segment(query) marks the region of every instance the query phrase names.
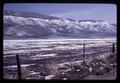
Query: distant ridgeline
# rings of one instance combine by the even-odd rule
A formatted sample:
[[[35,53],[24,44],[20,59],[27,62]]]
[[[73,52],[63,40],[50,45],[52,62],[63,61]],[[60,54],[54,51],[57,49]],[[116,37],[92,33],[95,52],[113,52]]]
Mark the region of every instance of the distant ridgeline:
[[[116,37],[116,28],[117,30],[116,24],[110,24],[104,21],[100,20],[82,20],[76,21],[72,19],[54,17],[52,16],[42,14],[27,12],[16,12],[8,10],[5,10],[4,13],[4,38],[38,38],[58,38],[62,37],[69,38],[86,38],[103,37]]]

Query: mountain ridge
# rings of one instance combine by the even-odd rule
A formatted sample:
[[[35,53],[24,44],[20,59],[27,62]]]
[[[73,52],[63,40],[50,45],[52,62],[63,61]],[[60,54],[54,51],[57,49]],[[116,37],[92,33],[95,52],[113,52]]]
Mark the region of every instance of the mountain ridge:
[[[104,21],[100,20],[82,20],[76,21],[72,19],[69,20],[69,19],[55,17],[47,15],[39,14],[24,12],[16,12],[16,13],[11,11],[5,10],[4,13],[4,38],[45,38],[60,37],[77,38],[82,38],[99,37],[105,37],[116,36],[116,24],[110,24]]]

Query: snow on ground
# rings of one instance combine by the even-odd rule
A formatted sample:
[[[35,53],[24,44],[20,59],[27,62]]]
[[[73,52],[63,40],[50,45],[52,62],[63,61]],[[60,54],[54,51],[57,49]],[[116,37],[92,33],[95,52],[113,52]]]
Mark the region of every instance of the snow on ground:
[[[39,59],[45,57],[43,58],[48,57],[53,57],[57,55],[55,54],[46,54],[44,55],[38,54],[32,57],[32,59],[36,60],[34,59]]]
[[[97,58],[102,59],[103,57],[103,59],[110,55],[110,53],[105,53],[96,57]]]
[[[81,45],[70,45],[66,46],[58,46],[53,48],[53,49],[60,50],[65,50],[68,49],[66,50],[73,49],[78,49],[84,47]]]
[[[30,74],[28,75],[35,75],[40,73],[38,72],[30,71]]]
[[[66,62],[58,64],[58,67],[64,67],[65,65],[76,64],[80,65],[83,61],[84,60],[77,60],[79,61],[67,62]]]
[[[14,55],[7,55],[3,56],[4,58],[9,57],[16,56]]]
[[[4,52],[4,54],[15,53],[30,53],[32,51],[43,51],[47,50],[45,51],[50,50],[66,50],[75,49],[79,49],[83,48],[83,44],[85,43],[86,44],[85,47],[92,47],[107,46],[112,45],[111,41],[112,42],[116,42],[116,38],[100,38],[98,39],[32,39],[34,40],[30,39],[32,40],[28,39],[14,40],[4,40],[3,46]]]
[[[55,76],[53,75],[47,75],[49,76],[45,76],[45,80],[49,80],[53,78]]]
[[[4,66],[4,68],[17,68],[17,65],[11,65],[9,66]],[[26,67],[31,65],[35,65],[33,64],[22,64],[21,67]]]
[[[4,40],[4,46],[3,44],[4,48],[4,57],[13,56],[14,56],[14,53],[30,53],[34,51],[50,51],[63,50],[78,49],[82,49],[83,52],[83,46],[84,42],[86,44],[85,47],[97,47],[99,48],[101,46],[110,46],[110,47],[112,46],[112,42],[115,42],[116,44],[116,38],[103,38],[101,39],[40,39],[28,40],[30,39],[26,40],[25,39],[23,40]],[[48,54],[44,54],[40,53],[36,54],[33,56],[31,56],[33,60],[34,59],[38,59],[46,57],[57,57],[57,53],[52,53],[52,52]],[[76,61],[69,62],[67,61],[68,62],[58,63],[57,66],[60,67],[64,67],[67,63],[67,65],[76,64],[80,65],[83,60],[78,60]],[[103,53],[99,55],[98,58],[104,58],[109,54],[105,53]],[[9,66],[4,66],[4,68],[11,68],[13,69],[18,67],[15,65],[11,65]],[[86,50],[86,54],[90,54],[97,50],[97,49],[93,51],[91,49],[87,49],[90,51],[87,52]],[[54,75],[49,75],[44,78],[47,80],[48,80],[52,78],[53,76]],[[24,64],[20,66],[25,67],[32,65],[34,64]],[[37,72],[33,72],[35,71],[31,72],[31,75],[37,74]],[[88,59],[90,60],[86,59],[88,61],[92,60],[92,58],[91,58]],[[88,79],[91,78],[91,76],[89,77],[88,78]],[[11,54],[9,55],[5,55],[6,54]],[[94,76],[92,76],[92,78],[94,78]],[[90,71],[92,71],[91,68]],[[66,71],[68,71],[67,69]]]
[[[38,54],[33,57],[39,57],[50,56],[55,56],[57,54],[50,54],[40,55]]]

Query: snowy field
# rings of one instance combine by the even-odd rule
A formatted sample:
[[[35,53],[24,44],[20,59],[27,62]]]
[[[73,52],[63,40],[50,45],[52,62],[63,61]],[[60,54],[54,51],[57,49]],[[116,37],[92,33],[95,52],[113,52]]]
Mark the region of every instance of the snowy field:
[[[4,57],[4,70],[6,75],[8,71],[5,70],[7,69],[11,69],[16,68],[16,66],[15,55],[18,54],[20,55],[21,62],[24,67],[31,67],[29,71],[36,73],[38,72],[37,65],[41,66],[41,64],[47,64],[52,62],[53,63],[57,65],[57,67],[63,67],[67,64],[78,64],[79,62],[79,66],[81,64],[82,60],[81,58],[83,54],[83,44],[85,44],[85,49],[86,49],[85,53],[87,57],[86,56],[86,60],[90,61],[91,57],[89,56],[92,56],[102,58],[106,57],[110,52],[112,47],[113,42],[114,43],[116,44],[116,38],[101,38],[97,39],[32,39],[34,40],[30,39],[12,40],[4,40],[3,47],[4,52],[3,50]],[[32,63],[33,67],[31,65]],[[31,68],[35,67],[34,68],[34,69]],[[36,64],[37,66],[35,66]],[[13,70],[12,72],[14,72]],[[72,63],[69,63],[70,62]]]
[[[24,53],[33,51],[37,51],[52,50],[64,50],[75,49],[79,49],[83,48],[83,44],[86,44],[86,47],[96,47],[103,46],[107,46],[112,45],[110,44],[116,42],[116,39],[114,38],[103,38],[101,39],[40,39],[28,40],[30,39],[24,40],[26,39],[22,40],[4,40],[4,46],[3,44],[4,48],[3,46],[4,52],[4,54],[13,53]]]

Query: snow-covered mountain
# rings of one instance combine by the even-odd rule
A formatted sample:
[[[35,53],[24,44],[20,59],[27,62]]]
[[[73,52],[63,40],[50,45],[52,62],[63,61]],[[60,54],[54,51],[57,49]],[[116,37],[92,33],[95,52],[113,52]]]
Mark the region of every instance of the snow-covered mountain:
[[[3,19],[4,23],[4,38],[43,38],[60,37],[75,37],[79,38],[92,37],[108,37],[115,36],[116,34],[116,24],[110,24],[106,22],[99,20],[82,20],[76,21],[72,19],[68,19],[55,17],[42,14],[33,13],[27,12],[17,12],[5,10],[4,13]]]

